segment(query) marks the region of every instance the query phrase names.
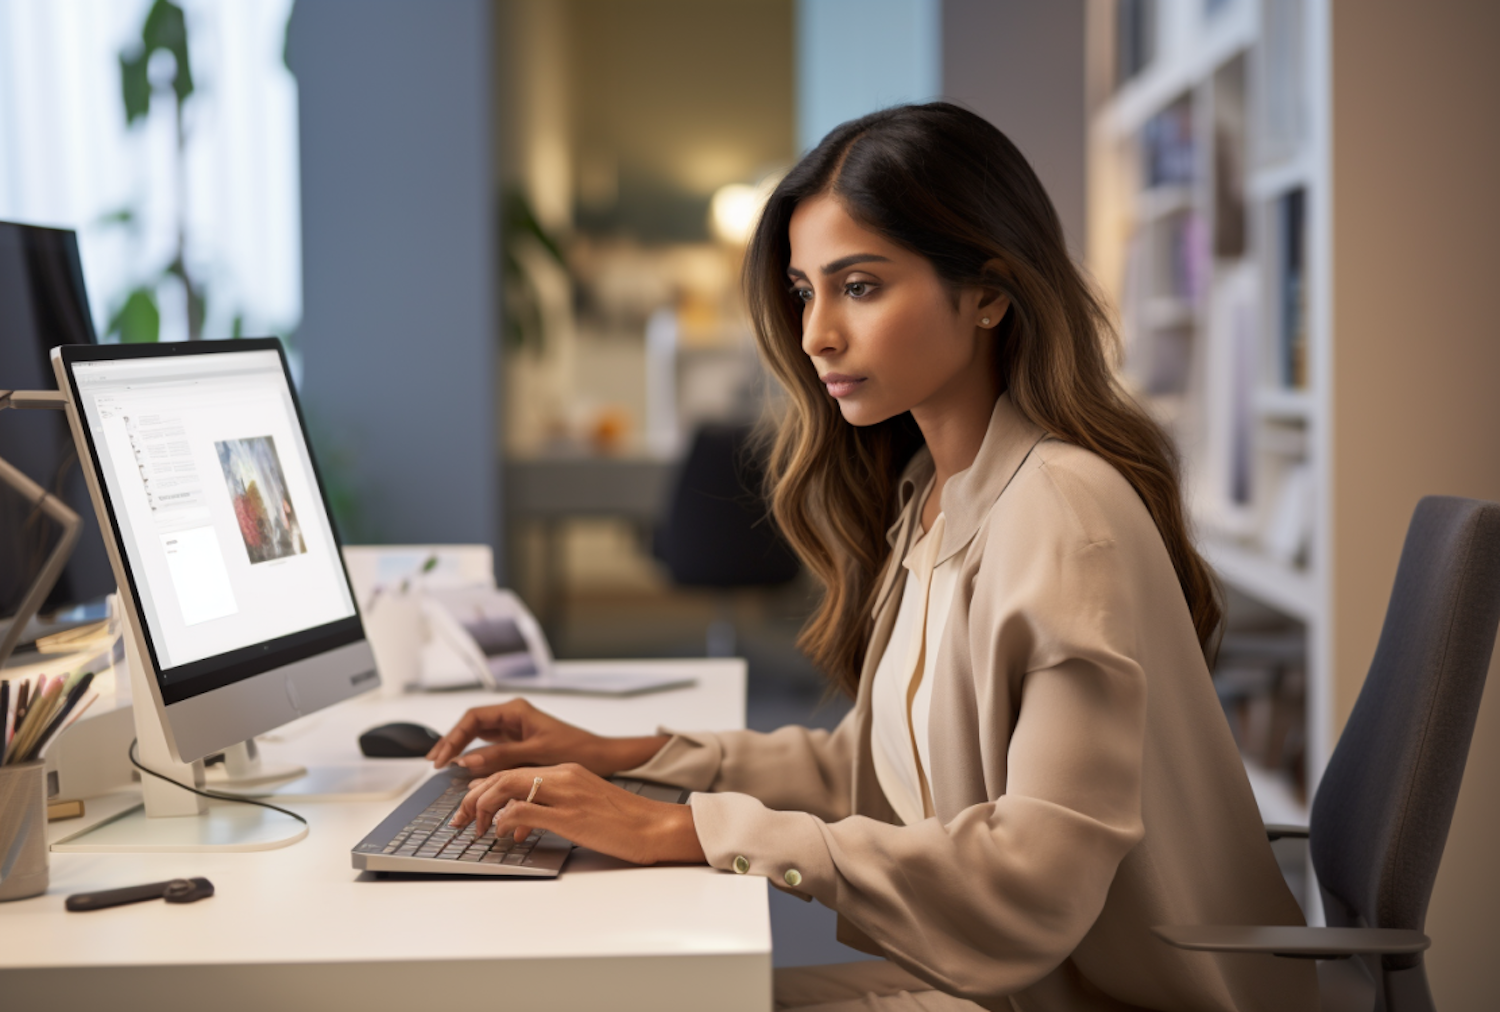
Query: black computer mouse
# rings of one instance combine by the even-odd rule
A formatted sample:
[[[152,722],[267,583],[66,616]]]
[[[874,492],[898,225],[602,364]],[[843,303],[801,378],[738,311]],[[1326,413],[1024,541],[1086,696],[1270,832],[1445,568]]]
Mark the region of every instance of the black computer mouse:
[[[396,722],[372,728],[360,735],[359,744],[364,756],[378,758],[423,758],[442,737],[437,731],[420,724],[405,722]]]

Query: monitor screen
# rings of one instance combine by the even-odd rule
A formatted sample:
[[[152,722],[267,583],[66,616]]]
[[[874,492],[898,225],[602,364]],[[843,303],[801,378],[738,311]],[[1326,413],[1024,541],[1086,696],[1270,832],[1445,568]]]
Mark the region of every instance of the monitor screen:
[[[48,360],[49,350],[58,345],[96,343],[74,232],[0,221],[0,389],[48,390],[56,385]],[[0,457],[21,470],[79,514],[84,526],[67,565],[42,607],[42,614],[100,599],[114,590],[115,583],[77,457],[74,441],[62,413],[50,411],[7,411],[0,415]],[[14,615],[58,537],[58,530],[19,494],[0,484],[0,619]]]
[[[270,341],[223,343],[211,352],[76,360],[70,365],[75,398],[145,629],[165,701],[170,704],[362,637],[354,601],[281,354]]]

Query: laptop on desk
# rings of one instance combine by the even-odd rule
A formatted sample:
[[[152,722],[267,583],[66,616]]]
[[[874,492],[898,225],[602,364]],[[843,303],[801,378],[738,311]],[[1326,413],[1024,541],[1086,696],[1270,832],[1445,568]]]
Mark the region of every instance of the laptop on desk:
[[[467,770],[452,766],[428,779],[352,849],[352,859],[355,869],[382,872],[534,877],[556,877],[574,845],[557,835],[538,829],[519,844],[508,835],[497,840],[492,827],[476,837],[474,824],[457,831],[447,824],[466,794],[471,777]],[[684,789],[616,776],[613,783],[649,799],[684,804],[690,792]]]

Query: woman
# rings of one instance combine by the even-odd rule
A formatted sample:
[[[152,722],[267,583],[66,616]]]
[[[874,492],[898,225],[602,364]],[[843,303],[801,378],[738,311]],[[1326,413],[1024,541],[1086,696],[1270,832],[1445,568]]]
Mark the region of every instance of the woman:
[[[1221,615],[1212,578],[1189,538],[1173,452],[1165,436],[1115,384],[1104,312],[1068,255],[1057,215],[1025,159],[994,126],[950,104],[890,108],[838,127],[781,182],[767,204],[747,257],[747,289],[763,357],[791,396],[769,463],[772,510],[784,533],[826,589],[802,646],[857,703],[837,729],[599,739],[517,702],[470,711],[430,755],[441,766],[477,736],[496,742],[458,760],[481,774],[458,817],[519,834],[535,826],[631,861],[705,861],[822,902],[840,913],[839,938],[886,961],[777,973],[778,1007],[1283,1010],[1313,1007],[1315,982],[1306,962],[1182,953],[1150,934],[1156,924],[1299,924],[1302,918],[1275,865],[1204,660]],[[695,789],[690,806],[660,805],[620,791],[601,778],[622,771]],[[925,446],[907,461],[913,422]],[[531,803],[524,801],[537,774],[545,785]]]

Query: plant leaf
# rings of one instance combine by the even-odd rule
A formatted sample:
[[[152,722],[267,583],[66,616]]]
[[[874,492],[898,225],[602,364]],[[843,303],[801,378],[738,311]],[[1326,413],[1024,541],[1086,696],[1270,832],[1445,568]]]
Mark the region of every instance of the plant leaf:
[[[106,335],[119,335],[121,343],[155,343],[159,341],[160,331],[160,315],[153,289],[141,285],[130,292],[124,303],[109,321]]]
[[[173,86],[179,105],[192,94],[194,87],[189,57],[186,23],[182,9],[169,0],[156,0],[148,14],[142,30],[146,59],[157,49],[164,49],[172,53],[176,64]]]
[[[518,188],[511,188],[504,194],[504,239],[512,242],[517,236],[526,235],[535,239],[565,271],[569,266],[558,242],[541,226],[524,194]]]
[[[125,109],[127,127],[133,125],[136,120],[145,117],[149,112],[150,98],[150,85],[146,67],[149,60],[149,52],[142,47],[133,57],[121,54],[119,58],[121,73],[122,96]]]
[[[136,222],[136,210],[129,206],[125,206],[104,214],[95,220],[97,225],[116,225],[133,226]]]

